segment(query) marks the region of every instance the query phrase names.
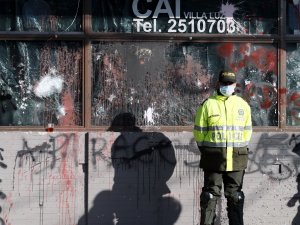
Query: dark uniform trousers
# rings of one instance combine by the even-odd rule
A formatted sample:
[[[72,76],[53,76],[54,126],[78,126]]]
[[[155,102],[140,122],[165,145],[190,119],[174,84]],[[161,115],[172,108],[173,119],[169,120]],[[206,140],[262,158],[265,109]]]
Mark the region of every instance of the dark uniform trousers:
[[[217,171],[213,172],[204,170],[204,185],[200,199],[201,213],[201,225],[212,225],[214,224],[216,204],[221,195],[222,185],[224,185],[224,194],[227,200],[227,208],[229,223],[229,225],[243,225],[243,215],[244,195],[242,191],[243,179],[244,175],[244,171]]]

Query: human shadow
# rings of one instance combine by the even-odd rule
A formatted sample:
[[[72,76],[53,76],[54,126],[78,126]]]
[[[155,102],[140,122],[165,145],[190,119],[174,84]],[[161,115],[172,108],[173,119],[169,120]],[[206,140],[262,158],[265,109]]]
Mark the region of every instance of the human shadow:
[[[300,174],[299,172],[296,179],[297,185],[297,193],[294,194],[292,198],[288,201],[287,206],[290,207],[294,207],[298,201],[300,203]],[[300,135],[297,135],[293,134],[290,139],[289,144],[290,145],[294,142],[295,144],[292,150],[292,152],[299,156],[300,156],[300,145],[299,141]],[[297,210],[297,213],[293,219],[293,220],[291,225],[295,225],[300,224],[300,205],[299,203]],[[294,165],[297,172],[299,171],[298,169],[296,160],[295,159]]]
[[[96,224],[111,225],[173,225],[179,217],[182,207],[178,200],[172,197],[167,182],[173,174],[176,163],[176,159],[174,149],[171,142],[164,134],[157,132],[143,132],[139,127],[135,126],[135,117],[130,113],[121,113],[114,118],[108,131],[117,132],[121,132],[111,147],[111,159],[114,170],[114,183],[111,190],[105,190],[100,192],[95,198],[92,206],[86,216],[81,217],[77,225],[82,225],[87,223],[92,225]]]
[[[295,203],[298,202],[300,203],[300,178],[300,174],[298,174],[296,179],[297,185],[297,193],[288,201],[287,206],[289,207],[293,207],[297,204]],[[291,224],[291,225],[295,225],[300,224],[300,204],[298,205],[297,213],[293,219],[292,223]]]

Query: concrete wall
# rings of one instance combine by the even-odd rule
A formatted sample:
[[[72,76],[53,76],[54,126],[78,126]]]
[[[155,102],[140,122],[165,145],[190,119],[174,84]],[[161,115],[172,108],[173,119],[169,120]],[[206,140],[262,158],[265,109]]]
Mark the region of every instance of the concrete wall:
[[[203,175],[198,166],[200,155],[190,132],[141,132],[137,133],[89,132],[60,133],[30,132],[0,132],[0,225],[62,225],[87,224],[150,225],[184,225],[188,224],[193,225],[199,224],[199,197],[203,183]],[[300,224],[300,218],[298,214],[300,191],[300,179],[297,181],[300,149],[300,134],[279,132],[280,133],[254,133],[250,145],[249,163],[244,182],[244,191],[246,196],[245,211],[245,224],[251,225],[264,224],[280,225],[293,224]],[[217,225],[226,224],[226,201],[223,197],[219,203],[217,209],[218,214]]]

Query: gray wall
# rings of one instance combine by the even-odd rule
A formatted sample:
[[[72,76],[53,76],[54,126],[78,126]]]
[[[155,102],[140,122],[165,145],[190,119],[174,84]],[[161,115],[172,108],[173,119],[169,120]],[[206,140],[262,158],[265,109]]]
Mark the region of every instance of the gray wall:
[[[0,224],[13,225],[30,225],[34,224],[61,225],[85,224],[87,220],[90,225],[103,224],[132,224],[194,225],[199,224],[199,197],[203,183],[203,174],[198,167],[200,156],[192,136],[192,132],[140,132],[136,133],[98,132],[51,133],[41,132],[0,132],[0,192]],[[246,195],[245,212],[245,224],[252,225],[262,224],[267,225],[300,224],[300,219],[298,213],[300,190],[300,179],[297,181],[300,149],[300,134],[290,132],[266,133],[258,132],[253,134],[250,146],[249,162],[244,181],[244,191]],[[226,200],[222,197],[217,208],[218,215],[217,224],[226,224]]]

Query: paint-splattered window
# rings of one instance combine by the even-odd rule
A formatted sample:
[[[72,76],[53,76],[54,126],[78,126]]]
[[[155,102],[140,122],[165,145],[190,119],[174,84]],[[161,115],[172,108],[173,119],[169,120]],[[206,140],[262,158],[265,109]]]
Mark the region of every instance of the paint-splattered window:
[[[115,32],[138,33],[188,33],[203,34],[207,33],[218,34],[242,34],[246,35],[253,34],[274,34],[278,33],[278,26],[277,22],[278,14],[278,0],[253,0],[249,1],[233,0],[228,1],[214,0],[207,1],[191,0],[171,0],[167,1],[159,0],[148,1],[144,0],[134,0],[130,1],[118,0],[105,1],[93,0],[92,15],[93,20],[92,23],[94,32]]]
[[[53,124],[57,127],[76,126],[87,128],[109,126],[115,116],[122,112],[129,112],[134,115],[138,126],[192,126],[197,107],[214,91],[219,70],[226,68],[234,71],[238,76],[237,93],[249,103],[252,109],[253,125],[258,126],[273,126],[298,125],[297,112],[297,60],[298,44],[288,44],[287,61],[284,48],[287,42],[300,42],[300,36],[287,34],[300,34],[299,0],[254,0],[250,1],[236,0],[212,0],[208,1],[192,0],[25,0],[0,0],[0,126],[33,126],[42,127],[49,123]],[[287,94],[287,106],[278,105],[278,97],[280,93]],[[287,66],[282,66],[286,59]]]
[[[300,68],[300,46],[299,42],[294,44],[288,44],[287,49],[287,63],[286,67],[287,75],[287,102],[286,100],[287,106],[287,124],[293,126],[298,125],[299,127],[300,123],[300,72],[299,74]]]
[[[52,123],[61,126],[82,125],[82,46],[80,42],[30,42],[0,41],[0,125],[26,126],[31,125],[44,126],[45,124]]]
[[[137,125],[174,126],[181,126],[192,125],[197,107],[215,90],[217,75],[220,69],[227,68],[236,72],[238,76],[238,84],[237,93],[246,99],[252,107],[253,124],[257,126],[276,126],[278,122],[277,115],[277,82],[278,70],[276,45],[268,44],[234,43],[206,43],[185,43],[151,42],[130,42],[118,43],[94,42],[92,50],[93,69],[92,74],[92,125],[109,125],[114,117],[122,112],[130,112],[135,115]]]
[[[1,0],[0,15],[0,31],[26,31],[49,32],[57,32],[80,31],[82,30],[82,0]]]

